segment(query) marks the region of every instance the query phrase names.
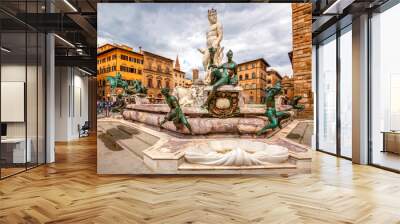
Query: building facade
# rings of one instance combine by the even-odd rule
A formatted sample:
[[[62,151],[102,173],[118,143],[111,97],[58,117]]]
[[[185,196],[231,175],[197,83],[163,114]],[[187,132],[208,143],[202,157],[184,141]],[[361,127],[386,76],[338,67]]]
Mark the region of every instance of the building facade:
[[[133,51],[133,48],[124,45],[110,44],[106,44],[97,48],[97,73],[98,87],[97,94],[100,98],[109,97],[110,93],[110,87],[106,80],[107,77],[114,77],[118,72],[122,75],[122,79],[127,80],[129,85],[134,80],[142,80],[143,71],[144,57],[141,51],[137,52]]]
[[[181,71],[178,55],[176,58],[174,67],[173,72],[173,86],[171,87],[183,86],[181,87],[185,86],[185,72]]]
[[[191,79],[185,78],[184,82],[184,86],[185,88],[189,88],[192,87],[193,83],[193,81]]]
[[[164,100],[161,94],[161,89],[166,87],[172,89],[174,84],[173,76],[174,76],[173,60],[147,51],[143,51],[144,58],[143,77],[142,81],[143,85],[148,88],[148,96],[151,100],[156,102]]]
[[[238,72],[239,84],[243,89],[243,95],[245,104],[252,103],[257,103],[257,104],[261,103],[265,95],[264,90],[267,85],[267,69],[270,65],[262,58],[249,61],[238,64]]]
[[[199,80],[199,70],[197,69],[192,69],[192,79],[194,83],[196,81]]]
[[[280,75],[278,71],[277,71],[272,68],[268,68],[267,70],[266,87],[266,88],[273,87],[277,82],[282,80],[282,76]]]

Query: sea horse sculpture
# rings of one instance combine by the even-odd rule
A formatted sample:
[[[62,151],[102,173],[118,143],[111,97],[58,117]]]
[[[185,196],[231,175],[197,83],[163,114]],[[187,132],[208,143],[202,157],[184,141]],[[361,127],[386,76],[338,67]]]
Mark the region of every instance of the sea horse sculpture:
[[[127,91],[128,87],[128,83],[124,80],[123,81],[122,76],[118,71],[115,77],[108,76],[106,79],[110,84],[111,90],[112,88],[112,92],[114,92],[115,88],[120,87]]]
[[[257,132],[257,136],[261,135],[265,133],[270,129],[272,130],[278,127],[281,128],[281,123],[280,125],[281,120],[285,119],[290,117],[290,113],[282,111],[277,111],[275,107],[275,96],[281,93],[281,86],[280,82],[276,82],[275,86],[265,89],[266,97],[266,102],[267,108],[265,112],[265,115],[268,119],[269,123],[259,131]]]
[[[117,97],[116,101],[112,104],[111,109],[112,112],[116,113],[116,112],[120,113],[125,108],[126,104],[124,100],[122,95],[120,93]]]
[[[134,80],[133,83],[133,93],[136,94],[147,94],[147,88],[144,86],[142,84],[140,80]]]
[[[162,127],[162,125],[168,121],[173,121],[174,124],[177,129],[181,129],[182,127],[182,123],[189,131],[192,135],[192,129],[179,104],[179,103],[178,99],[174,96],[170,94],[170,90],[168,88],[164,88],[161,90],[161,94],[165,97],[165,100],[168,105],[170,109],[169,113],[166,115],[164,119],[160,122],[159,126]]]

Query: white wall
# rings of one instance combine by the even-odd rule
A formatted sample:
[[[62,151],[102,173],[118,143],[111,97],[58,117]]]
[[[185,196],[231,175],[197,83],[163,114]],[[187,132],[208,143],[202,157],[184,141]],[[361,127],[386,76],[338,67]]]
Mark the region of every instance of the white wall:
[[[79,138],[78,124],[83,125],[88,119],[88,78],[81,72],[78,69],[70,67],[56,67],[55,96],[55,141],[67,141]]]
[[[29,87],[27,88],[27,106],[33,108],[35,112],[36,112],[37,99],[36,98],[36,80],[30,80],[30,75],[34,72],[36,75],[36,66],[29,66],[14,64],[5,64],[1,66],[1,81],[8,81],[26,82],[25,77],[28,71]],[[25,137],[25,122],[7,122],[7,133],[8,137]],[[30,133],[29,131],[31,127],[33,131],[36,130],[36,123],[37,117],[36,113],[31,112],[28,107],[27,116],[29,122],[34,122],[28,124],[28,138]],[[33,85],[35,88],[28,88]],[[2,110],[7,110],[7,108],[2,108]],[[36,138],[36,131],[35,136]]]
[[[26,108],[24,101],[20,112],[25,113],[25,109],[27,117],[25,121],[17,122],[7,122],[7,138],[24,138],[25,134],[29,140],[32,153],[32,161],[35,162],[37,157],[40,163],[44,163],[45,144],[44,139],[45,132],[44,127],[45,123],[44,116],[44,92],[43,85],[44,87],[42,68],[35,65],[33,66],[22,64],[18,64],[3,64],[1,67],[2,82],[22,82],[26,84]],[[13,113],[12,108],[1,108],[3,113]],[[20,90],[22,95],[25,90]],[[2,94],[2,98],[8,96]]]
[[[69,69],[66,67],[56,67],[55,70],[55,115],[54,113],[55,119],[55,141],[65,141],[68,139],[69,127],[68,122],[69,112],[68,110],[69,106],[68,102],[69,98],[68,93],[69,95],[69,83],[70,85]]]
[[[80,72],[77,76],[76,73],[77,69],[75,71],[73,86],[75,87],[70,89],[75,91],[73,91],[72,95],[73,94],[72,98],[74,102],[70,102],[73,106],[72,110],[71,108],[72,113],[71,126],[72,128],[71,133],[74,139],[79,137],[78,127],[77,129],[78,124],[83,125],[85,121],[88,121],[88,78],[83,76]]]
[[[16,81],[25,82],[25,78],[26,70],[25,63],[24,65],[12,64],[14,65],[8,64],[10,65],[2,65],[1,68],[1,80],[4,81]],[[11,123],[7,123],[7,137],[25,137],[25,123],[23,122],[9,122]],[[6,110],[6,108],[1,108],[2,110]]]

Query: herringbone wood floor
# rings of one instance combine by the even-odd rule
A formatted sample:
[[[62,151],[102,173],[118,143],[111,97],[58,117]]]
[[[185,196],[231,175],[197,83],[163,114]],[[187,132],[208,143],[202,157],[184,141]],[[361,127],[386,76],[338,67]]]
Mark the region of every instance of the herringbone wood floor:
[[[40,167],[10,178],[0,181],[0,223],[172,223],[289,223],[370,223],[377,224],[400,223],[400,175],[366,166],[353,165],[348,161],[320,153],[315,153],[312,174],[285,177],[275,176],[130,176],[123,175],[113,176],[100,176],[96,174],[96,148],[95,137],[90,137],[74,143],[57,145],[57,163]]]

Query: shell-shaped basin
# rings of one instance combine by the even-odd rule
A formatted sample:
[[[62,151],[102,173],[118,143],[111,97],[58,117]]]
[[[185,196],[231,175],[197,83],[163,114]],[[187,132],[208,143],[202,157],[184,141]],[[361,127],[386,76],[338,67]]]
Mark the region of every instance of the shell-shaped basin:
[[[219,166],[249,166],[262,165],[270,163],[281,163],[287,161],[289,156],[289,152],[287,148],[277,145],[273,145],[262,142],[246,140],[214,140],[209,142],[188,146],[186,149],[185,154],[185,158],[189,163]]]

